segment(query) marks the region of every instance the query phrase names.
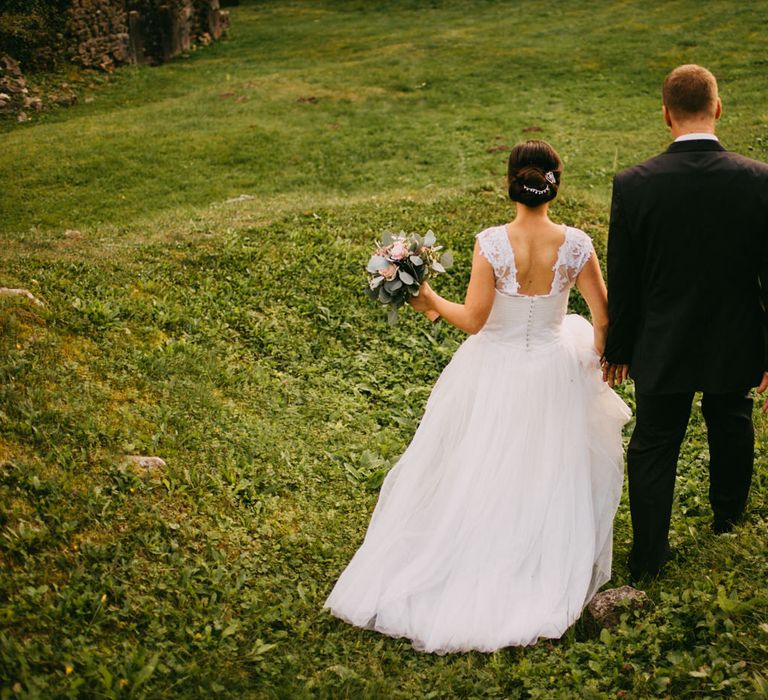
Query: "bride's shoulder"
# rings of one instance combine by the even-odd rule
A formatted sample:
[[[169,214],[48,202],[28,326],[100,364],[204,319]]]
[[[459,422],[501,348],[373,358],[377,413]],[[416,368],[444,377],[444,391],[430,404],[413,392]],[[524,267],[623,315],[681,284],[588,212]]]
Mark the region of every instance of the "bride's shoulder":
[[[581,229],[566,225],[566,234],[567,246],[565,246],[573,251],[589,253],[593,250],[593,243],[591,237]]]
[[[496,269],[502,266],[509,265],[508,254],[509,243],[507,238],[506,225],[493,226],[478,233],[475,237],[477,241],[479,254],[487,260]]]
[[[497,238],[501,235],[506,235],[506,224],[492,226],[481,231],[475,235],[475,238],[482,241],[490,239]]]
[[[577,272],[581,270],[593,253],[594,249],[592,241],[589,235],[582,230],[575,227],[566,226],[566,245],[563,246],[562,253],[569,267],[572,267]]]
[[[580,243],[590,243],[591,245],[592,239],[587,233],[580,229],[566,224],[565,226],[568,237],[575,242]]]

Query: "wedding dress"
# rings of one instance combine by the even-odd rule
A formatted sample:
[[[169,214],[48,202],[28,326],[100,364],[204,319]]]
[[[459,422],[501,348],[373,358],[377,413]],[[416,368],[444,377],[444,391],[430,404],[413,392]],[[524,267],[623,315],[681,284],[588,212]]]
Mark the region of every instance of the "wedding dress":
[[[611,577],[612,523],[619,503],[623,480],[622,427],[631,415],[623,401],[602,382],[591,325],[582,317],[566,314],[570,288],[594,249],[585,232],[566,226],[564,241],[559,250],[550,294],[535,296],[519,295],[513,250],[504,225],[478,233],[481,254],[492,264],[497,281],[493,308],[483,329],[463,343],[437,380],[414,438],[385,480],[364,541],[339,579],[324,606],[346,622],[393,636],[409,638],[417,649],[429,652],[492,651],[505,646],[534,644],[539,638],[559,638],[578,617],[595,592]]]

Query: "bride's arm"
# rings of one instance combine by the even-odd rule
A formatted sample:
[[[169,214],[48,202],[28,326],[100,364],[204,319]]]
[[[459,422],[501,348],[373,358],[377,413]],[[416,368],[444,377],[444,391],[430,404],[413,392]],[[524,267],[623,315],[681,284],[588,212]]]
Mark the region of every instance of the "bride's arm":
[[[419,296],[411,298],[410,303],[417,311],[428,312],[435,312],[448,322],[460,329],[471,334],[477,333],[485,324],[493,304],[495,289],[495,280],[492,265],[479,253],[479,245],[476,241],[473,259],[471,277],[463,304],[452,302],[441,297],[426,282],[422,285]]]
[[[604,352],[609,321],[607,301],[607,291],[596,255],[593,251],[591,255],[576,279],[576,287],[584,298],[590,310],[594,332],[594,342],[597,353],[602,357]]]

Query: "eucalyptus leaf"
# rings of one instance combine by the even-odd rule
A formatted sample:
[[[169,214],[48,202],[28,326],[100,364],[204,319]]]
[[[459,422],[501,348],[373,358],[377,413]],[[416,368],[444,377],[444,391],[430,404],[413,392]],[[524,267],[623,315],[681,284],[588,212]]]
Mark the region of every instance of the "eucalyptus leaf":
[[[397,324],[398,318],[398,308],[394,305],[390,305],[388,309],[387,316],[388,323],[393,326]]]
[[[370,259],[367,266],[367,272],[374,273],[389,266],[389,262],[383,256],[373,255]]]
[[[454,263],[454,259],[452,254],[450,251],[446,251],[440,256],[439,261],[440,263],[446,270],[452,267]]]
[[[429,229],[423,239],[423,245],[429,247],[430,247],[436,243],[436,237],[433,231]]]
[[[378,297],[381,302],[386,304],[390,302],[392,298],[390,294],[387,291],[384,285],[379,287],[379,293]]]
[[[387,246],[393,243],[394,237],[393,233],[391,231],[385,230],[382,235],[381,242],[383,246]]]
[[[410,262],[417,266],[420,266],[424,264],[423,260],[420,256],[416,255],[411,255],[409,258]]]
[[[371,279],[370,284],[371,289],[375,289],[384,281],[384,277],[382,276],[378,276]]]
[[[401,281],[408,285],[412,285],[415,281],[413,276],[404,270],[400,269],[398,273]]]
[[[432,266],[433,269],[437,272],[442,273],[446,271],[444,267],[441,263],[437,261],[433,261]]]
[[[391,293],[394,292],[403,286],[403,282],[399,279],[396,279],[385,282],[384,286],[387,291]]]

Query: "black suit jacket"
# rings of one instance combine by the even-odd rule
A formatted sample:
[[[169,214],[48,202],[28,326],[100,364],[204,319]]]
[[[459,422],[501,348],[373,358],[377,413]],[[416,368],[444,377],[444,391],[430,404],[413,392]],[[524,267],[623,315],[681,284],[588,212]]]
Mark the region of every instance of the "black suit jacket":
[[[759,384],[764,370],[768,370],[765,339],[768,321],[768,165],[725,150],[716,140],[675,141],[666,152],[618,173],[614,179],[608,245],[609,327],[605,356],[610,363],[628,364],[639,393],[662,394],[700,390],[715,393],[738,392]]]

